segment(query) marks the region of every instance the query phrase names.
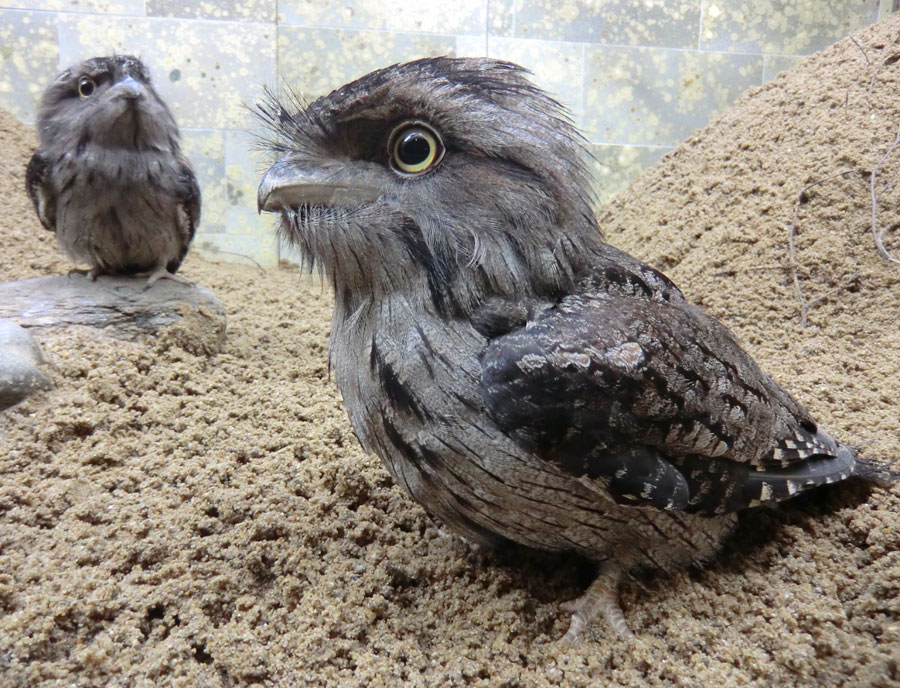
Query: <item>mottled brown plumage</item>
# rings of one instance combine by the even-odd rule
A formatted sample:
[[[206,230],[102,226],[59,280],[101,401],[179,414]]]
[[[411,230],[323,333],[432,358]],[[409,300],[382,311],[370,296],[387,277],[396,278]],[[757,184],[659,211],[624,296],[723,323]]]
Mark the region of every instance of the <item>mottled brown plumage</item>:
[[[535,548],[578,551],[601,562],[601,576],[573,610],[569,639],[577,639],[595,611],[603,610],[621,633],[628,631],[615,603],[614,587],[623,568],[651,567],[665,570],[707,560],[733,528],[737,511],[848,478],[862,467],[853,451],[820,429],[807,411],[758,367],[727,328],[689,303],[666,276],[603,241],[591,207],[581,139],[554,101],[530,84],[518,66],[493,60],[436,58],[396,65],[373,73],[293,112],[273,99],[261,109],[276,135],[273,145],[280,156],[259,185],[260,208],[281,213],[281,234],[330,278],[336,297],[330,347],[336,378],[362,446],[378,454],[396,480],[432,514],[472,541],[489,544],[503,537]]]
[[[148,286],[162,277],[187,282],[174,274],[183,260],[200,219],[200,192],[193,170],[180,149],[179,132],[171,112],[153,88],[146,67],[136,57],[117,55],[90,59],[61,73],[45,90],[39,106],[37,123],[40,145],[28,165],[25,184],[43,227],[55,232],[60,248],[76,262],[88,263],[92,280],[102,274],[149,274]]]

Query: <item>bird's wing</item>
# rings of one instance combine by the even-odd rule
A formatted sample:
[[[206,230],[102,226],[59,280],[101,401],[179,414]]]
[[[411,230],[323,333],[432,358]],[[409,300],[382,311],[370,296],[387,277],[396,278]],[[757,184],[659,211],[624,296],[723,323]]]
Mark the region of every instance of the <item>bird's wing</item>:
[[[201,193],[197,179],[190,162],[184,157],[179,155],[178,160],[180,173],[176,189],[177,196],[176,218],[181,240],[181,251],[177,260],[168,269],[173,273],[183,260],[194,237],[200,221],[201,209]]]
[[[56,231],[56,205],[57,197],[48,180],[49,160],[39,148],[35,152],[30,160],[26,170],[26,190],[34,205],[39,219],[44,228],[50,231]]]
[[[597,481],[621,503],[708,512],[733,510],[761,501],[777,501],[809,487],[850,474],[854,459],[852,452],[819,429],[806,410],[760,370],[725,327],[680,299],[669,300],[600,293],[567,297],[523,328],[490,340],[481,360],[484,402],[498,424],[526,447],[574,475]]]

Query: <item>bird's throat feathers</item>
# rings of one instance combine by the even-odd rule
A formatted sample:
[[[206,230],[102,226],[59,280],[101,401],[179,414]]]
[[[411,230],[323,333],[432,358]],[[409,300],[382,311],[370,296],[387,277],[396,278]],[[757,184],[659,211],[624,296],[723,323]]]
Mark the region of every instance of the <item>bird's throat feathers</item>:
[[[308,269],[321,271],[334,288],[337,306],[346,318],[358,314],[361,307],[401,296],[411,305],[443,317],[464,317],[473,314],[485,299],[499,297],[515,300],[536,298],[553,300],[570,291],[601,238],[592,217],[571,217],[574,228],[559,228],[555,215],[542,210],[533,214],[524,204],[505,213],[475,215],[481,221],[471,224],[473,214],[463,206],[437,215],[413,217],[382,201],[361,208],[301,207],[285,213],[281,227],[282,238],[298,249]]]

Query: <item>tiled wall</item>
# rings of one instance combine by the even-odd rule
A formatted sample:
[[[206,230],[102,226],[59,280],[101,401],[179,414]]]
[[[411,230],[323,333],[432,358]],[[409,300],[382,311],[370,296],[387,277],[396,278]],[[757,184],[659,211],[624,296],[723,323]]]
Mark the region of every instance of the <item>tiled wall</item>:
[[[254,194],[264,162],[246,131],[254,125],[244,105],[253,103],[264,85],[289,84],[308,97],[319,95],[375,68],[425,55],[489,55],[519,62],[534,71],[536,81],[567,105],[593,145],[600,198],[607,199],[749,87],[760,84],[801,59],[894,10],[899,0],[453,0],[343,0],[45,0],[0,1],[0,105],[30,124],[35,120],[35,102],[46,83],[62,69],[84,58],[113,51],[136,53],[148,64],[159,89],[173,108],[203,188],[203,217],[194,248],[238,261],[247,255],[262,264],[273,265],[280,256],[270,217],[257,217]]]

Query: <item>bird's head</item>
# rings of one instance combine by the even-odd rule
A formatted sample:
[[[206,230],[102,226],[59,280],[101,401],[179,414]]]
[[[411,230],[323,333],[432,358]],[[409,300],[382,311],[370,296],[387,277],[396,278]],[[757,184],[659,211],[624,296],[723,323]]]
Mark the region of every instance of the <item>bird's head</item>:
[[[152,87],[148,70],[137,57],[125,55],[90,58],[62,72],[44,91],[38,110],[37,127],[42,146],[75,138],[79,147],[94,144],[109,148],[170,149],[178,131],[171,112]]]
[[[258,191],[259,210],[281,212],[281,236],[298,248],[306,261],[326,272],[340,300],[354,300],[397,291],[416,292],[436,310],[469,311],[487,296],[520,296],[561,292],[570,284],[589,248],[601,239],[592,212],[582,138],[570,123],[560,105],[531,83],[520,66],[487,58],[428,58],[375,71],[305,106],[285,107],[272,96],[259,110],[275,136],[268,142],[280,157],[264,175]]]

